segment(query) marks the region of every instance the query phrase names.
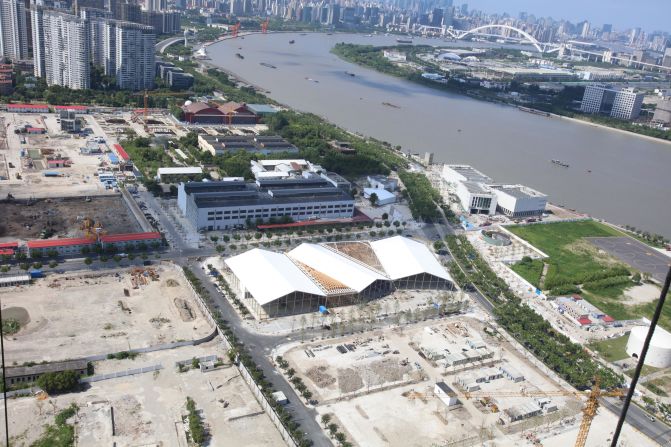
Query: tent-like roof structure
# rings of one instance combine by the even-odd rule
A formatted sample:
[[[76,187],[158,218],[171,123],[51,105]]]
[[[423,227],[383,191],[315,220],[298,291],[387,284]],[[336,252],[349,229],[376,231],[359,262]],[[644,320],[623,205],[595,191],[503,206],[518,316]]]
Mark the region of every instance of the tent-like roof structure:
[[[453,281],[449,274],[425,245],[417,241],[401,236],[396,236],[389,238],[383,239],[371,242],[371,246],[381,263],[388,276],[393,280],[399,279],[425,273],[450,281]]]
[[[361,292],[377,280],[383,280],[387,282],[388,278],[370,268],[364,264],[339,254],[332,250],[320,245],[308,243],[303,243],[288,253],[289,257],[318,271],[356,291]]]
[[[256,248],[239,255],[229,258],[224,261],[260,305],[264,305],[291,293],[296,292],[303,292],[321,296],[325,296],[324,292],[301,271],[286,255]]]

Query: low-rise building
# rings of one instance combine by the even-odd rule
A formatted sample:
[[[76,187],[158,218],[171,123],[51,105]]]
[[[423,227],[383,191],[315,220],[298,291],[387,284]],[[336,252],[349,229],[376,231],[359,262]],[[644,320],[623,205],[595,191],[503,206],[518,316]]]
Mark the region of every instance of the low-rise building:
[[[62,239],[52,239],[28,241],[26,245],[28,252],[28,256],[33,257],[36,255],[45,255],[52,251],[54,251],[60,255],[66,255],[81,254],[83,249],[93,249],[96,244],[96,239],[88,238],[64,238]]]
[[[84,127],[84,122],[83,118],[77,116],[77,112],[73,110],[65,109],[67,110],[60,110],[59,112],[60,126],[62,131],[72,133],[76,133],[80,132]]]
[[[323,178],[294,178],[282,180],[258,180],[254,183],[241,181],[203,182],[181,183],[178,188],[178,204],[183,214],[197,229],[214,230],[228,229],[246,225],[249,222],[276,220],[286,218],[296,221],[324,219],[351,218],[354,213],[354,199],[349,193],[339,188],[334,187]]]
[[[376,199],[375,206],[383,206],[391,204],[396,203],[396,195],[393,193],[385,189],[369,188],[364,188],[363,193],[365,198],[370,200],[371,196],[375,195]]]
[[[441,381],[436,383],[434,387],[434,393],[447,407],[451,407],[459,404],[457,393],[444,382]]]
[[[520,382],[525,380],[525,376],[516,369],[508,364],[505,364],[499,367],[503,375],[504,376],[515,383]]]
[[[79,360],[73,360],[61,362],[44,363],[31,366],[6,367],[6,382],[8,386],[33,383],[41,376],[47,373],[58,373],[68,371],[73,371],[81,376],[86,374],[87,370],[87,361],[83,359]]]
[[[547,203],[547,196],[544,194],[531,188],[521,185],[491,185],[491,189],[496,197],[496,207],[497,211],[510,217],[515,218],[535,216],[541,216],[545,211]]]
[[[496,196],[489,187],[482,183],[478,183],[469,181],[465,181],[456,183],[456,194],[464,210],[471,214],[482,214],[491,215],[495,214],[497,207],[497,200]]]
[[[393,178],[388,177],[383,175],[373,175],[367,177],[368,184],[371,188],[380,189],[385,189],[391,192],[397,191],[398,185],[398,180]]]
[[[510,423],[526,419],[543,414],[542,413],[542,409],[536,402],[531,401],[526,403],[514,406],[510,408],[504,410],[504,413],[508,419]]]
[[[49,113],[49,106],[44,104],[7,104],[6,107],[8,112],[13,113]]]
[[[210,152],[214,155],[222,155],[226,153],[234,153],[239,151],[243,151],[253,153],[260,153],[266,155],[281,153],[299,153],[298,148],[279,136],[234,136],[230,135],[224,136],[198,135],[198,140],[201,150]]]
[[[258,124],[258,117],[247,108],[245,104],[230,102],[223,104],[196,102],[187,101],[182,108],[184,115],[184,121],[193,124],[212,124],[223,125]]]
[[[157,178],[160,183],[177,183],[185,181],[194,181],[201,180],[203,176],[203,171],[201,167],[162,167],[157,169]]]

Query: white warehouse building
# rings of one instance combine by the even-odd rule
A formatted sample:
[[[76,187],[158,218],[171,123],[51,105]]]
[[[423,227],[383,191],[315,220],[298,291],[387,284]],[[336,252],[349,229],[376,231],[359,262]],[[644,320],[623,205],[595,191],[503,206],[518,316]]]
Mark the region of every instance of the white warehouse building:
[[[491,215],[495,214],[497,207],[497,198],[490,188],[481,183],[466,181],[456,183],[456,193],[464,210],[472,214],[484,214]]]
[[[657,368],[666,368],[671,367],[671,333],[658,326],[655,329],[645,360],[645,364]],[[632,329],[627,343],[626,350],[627,354],[632,357],[638,358],[642,350],[643,346],[649,327],[647,326],[637,326]]]
[[[379,298],[388,294],[396,288],[411,289],[453,289],[454,285],[451,277],[425,244],[400,236],[396,236],[372,242],[351,241],[318,244],[304,243],[287,253],[278,253],[260,249],[254,249],[225,260],[226,275],[230,278],[232,288],[256,317],[262,319],[318,311],[320,306],[333,307],[348,305]]]
[[[543,214],[547,204],[547,196],[531,188],[521,185],[492,185],[491,188],[496,197],[496,205],[497,211],[510,217],[514,218],[534,216],[539,216]]]

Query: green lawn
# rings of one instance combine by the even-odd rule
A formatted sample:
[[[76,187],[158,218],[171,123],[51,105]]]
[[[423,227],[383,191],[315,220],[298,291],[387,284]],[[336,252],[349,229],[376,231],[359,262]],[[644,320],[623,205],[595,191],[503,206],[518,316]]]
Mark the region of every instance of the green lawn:
[[[601,357],[611,362],[624,359],[629,357],[626,351],[626,346],[628,339],[628,335],[606,340],[597,342],[593,342],[589,344],[590,349],[599,353]]]
[[[565,222],[537,225],[517,226],[507,227],[508,230],[527,241],[549,256],[545,261],[550,265],[545,283],[544,288],[549,289],[563,283],[580,284],[588,275],[605,271],[610,267],[621,265],[615,262],[609,257],[599,254],[598,250],[582,238],[592,237],[622,236],[622,233],[609,227],[594,221],[582,221],[580,222]]]
[[[539,283],[542,273],[544,264],[542,260],[533,260],[529,262],[519,262],[511,266],[512,270],[514,271],[532,284],[536,287],[539,287]]]

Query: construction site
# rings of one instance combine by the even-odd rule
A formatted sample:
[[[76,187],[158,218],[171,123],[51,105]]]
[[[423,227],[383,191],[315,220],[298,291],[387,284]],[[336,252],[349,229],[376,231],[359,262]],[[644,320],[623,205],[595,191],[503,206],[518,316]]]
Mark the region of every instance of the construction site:
[[[10,237],[14,240],[19,239],[33,239],[56,236],[61,238],[78,237],[85,237],[94,229],[111,234],[131,233],[141,231],[141,227],[128,208],[122,197],[118,195],[100,195],[96,196],[48,198],[40,198],[5,201],[1,203],[3,211],[0,215],[0,237]]]
[[[25,362],[55,361],[150,347],[178,341],[199,339],[212,333],[213,329],[198,307],[194,295],[180,269],[167,263],[153,268],[130,268],[85,273],[52,275],[29,286],[0,289],[0,296],[3,308],[14,308],[13,312],[20,313],[25,324],[5,342],[5,353],[8,364],[19,365]]]
[[[572,431],[575,440],[581,422],[587,394],[576,392],[518,349],[492,326],[479,320],[461,316],[435,322],[425,322],[402,328],[380,330],[330,341],[280,347],[277,351],[313,393],[319,415],[329,414],[357,445],[378,446],[437,445],[460,446],[478,445],[488,441],[493,445],[534,445],[534,437],[542,435],[548,438]]]
[[[187,396],[193,400],[209,439],[209,445],[240,445],[262,447],[272,447],[284,444],[277,430],[255,399],[237,368],[230,364],[219,341],[215,340],[203,344],[142,354],[133,359],[95,361],[95,380],[88,383],[82,392],[54,396],[38,395],[9,400],[11,446],[29,446],[44,434],[46,424],[54,424],[54,416],[74,403],[78,408],[75,416],[67,421],[75,427],[75,445],[88,446],[101,445],[187,447],[188,413],[186,406]],[[127,371],[141,369],[147,372],[125,375]],[[195,367],[194,358],[199,360]]]

